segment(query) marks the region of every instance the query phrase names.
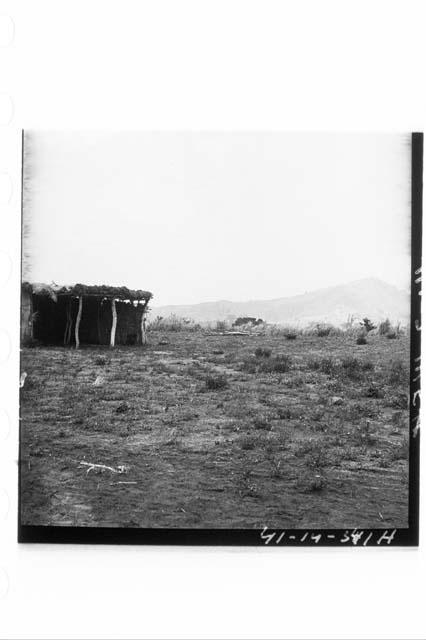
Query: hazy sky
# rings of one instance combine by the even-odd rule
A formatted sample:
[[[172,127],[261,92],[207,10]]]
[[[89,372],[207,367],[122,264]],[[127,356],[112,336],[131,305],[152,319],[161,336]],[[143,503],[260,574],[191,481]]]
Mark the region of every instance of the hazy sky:
[[[124,285],[154,292],[153,305],[188,303],[222,299],[244,300],[280,297],[367,277],[378,277],[403,289],[410,285],[410,135],[242,133],[29,132],[25,133],[24,192],[24,220],[30,231],[24,238],[24,249],[31,257],[24,270],[24,278],[36,282],[74,283]]]

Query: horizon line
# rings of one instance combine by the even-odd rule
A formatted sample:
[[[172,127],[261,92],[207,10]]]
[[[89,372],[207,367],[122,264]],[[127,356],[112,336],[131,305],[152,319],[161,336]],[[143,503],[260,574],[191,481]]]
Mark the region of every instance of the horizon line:
[[[302,297],[309,294],[356,284],[366,281],[376,281],[393,288],[400,292],[410,294],[410,285],[408,285],[407,289],[401,288],[396,285],[375,276],[370,276],[340,283],[338,284],[321,287],[314,289],[306,290],[302,293],[278,296],[270,298],[262,298],[242,299],[238,300],[234,299],[211,299],[202,302],[174,303],[153,305],[149,305],[151,309],[164,307],[172,307],[193,306],[217,303],[242,303],[265,302],[271,302],[284,299]],[[154,292],[153,300],[155,300],[155,294]]]

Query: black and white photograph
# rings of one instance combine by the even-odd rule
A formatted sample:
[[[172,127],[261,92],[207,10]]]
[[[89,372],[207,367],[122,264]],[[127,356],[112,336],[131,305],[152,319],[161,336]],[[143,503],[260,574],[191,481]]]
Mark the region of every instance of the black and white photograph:
[[[186,532],[231,532],[255,532],[259,543],[279,544],[284,538],[316,544],[311,530],[328,531],[321,542],[342,542],[356,530],[360,546],[376,531],[375,542],[391,543],[397,530],[416,531],[417,457],[409,450],[416,432],[416,396],[412,394],[420,367],[415,351],[419,344],[420,315],[413,317],[422,272],[413,270],[413,246],[421,240],[413,233],[413,159],[422,149],[422,134],[347,133],[74,131],[25,130],[22,135],[22,237],[20,408],[20,527],[36,540],[41,530],[60,532],[107,530],[150,532],[150,542],[179,531],[183,542]]]
[[[425,640],[426,504],[421,376],[425,345],[422,339],[424,134],[426,126],[426,4],[420,0],[180,0],[2,1],[0,16],[0,639],[170,640]]]

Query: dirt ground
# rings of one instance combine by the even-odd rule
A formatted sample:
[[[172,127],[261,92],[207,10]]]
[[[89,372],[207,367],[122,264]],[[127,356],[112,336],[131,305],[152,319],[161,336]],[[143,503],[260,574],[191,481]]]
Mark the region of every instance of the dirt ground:
[[[290,341],[281,336],[235,336],[182,331],[150,334],[147,348],[28,348],[22,351],[22,370],[28,374],[21,396],[21,524],[82,526],[252,528],[258,527],[305,528],[408,527],[408,385],[409,337],[369,336],[367,345],[356,345],[353,336],[300,336]],[[108,469],[88,464],[107,465]]]

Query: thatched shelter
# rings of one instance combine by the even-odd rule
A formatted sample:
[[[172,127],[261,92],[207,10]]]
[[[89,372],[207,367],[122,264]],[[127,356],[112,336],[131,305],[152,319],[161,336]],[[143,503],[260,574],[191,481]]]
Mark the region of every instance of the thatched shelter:
[[[75,345],[76,349],[82,344],[110,345],[121,344],[127,345],[138,344],[142,345],[146,343],[146,316],[152,292],[140,290],[131,290],[125,287],[97,286],[78,284],[69,286],[23,283],[22,285],[21,308],[21,339],[23,343],[34,340],[46,344]]]

